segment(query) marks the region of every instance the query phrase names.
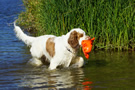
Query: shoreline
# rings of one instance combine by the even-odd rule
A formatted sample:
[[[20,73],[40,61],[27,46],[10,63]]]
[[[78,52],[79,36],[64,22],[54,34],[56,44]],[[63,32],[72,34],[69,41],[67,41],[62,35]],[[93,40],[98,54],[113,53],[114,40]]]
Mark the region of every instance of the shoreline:
[[[134,8],[135,2],[132,0],[122,1],[113,0],[115,1],[95,1],[97,2],[87,0],[83,1],[77,1],[79,2],[73,1],[67,1],[69,0],[58,2],[54,1],[50,2],[49,0],[48,1],[40,0],[32,0],[34,1],[28,0],[23,0],[24,5],[26,9],[26,11],[21,13],[19,16],[18,21],[19,25],[23,27],[29,31],[30,32],[34,32],[35,36],[38,36],[46,34],[52,34],[58,36],[65,34],[73,28],[78,28],[78,27],[84,30],[90,37],[94,37],[96,38],[94,42],[94,48],[103,49],[107,50],[108,49],[116,50],[115,49],[119,51],[126,50],[130,50],[134,51],[135,49],[135,29],[134,25],[135,23],[133,22],[135,18],[134,14],[135,12],[135,6]]]

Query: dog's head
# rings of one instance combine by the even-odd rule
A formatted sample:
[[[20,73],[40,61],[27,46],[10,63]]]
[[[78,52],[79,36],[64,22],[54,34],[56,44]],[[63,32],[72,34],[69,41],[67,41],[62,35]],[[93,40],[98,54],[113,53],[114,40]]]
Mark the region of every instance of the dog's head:
[[[87,37],[85,33],[82,29],[78,28],[74,28],[76,29],[72,29],[69,33],[69,36],[68,41],[69,45],[73,48],[79,48],[81,45],[82,40],[87,40],[91,38],[88,36]]]

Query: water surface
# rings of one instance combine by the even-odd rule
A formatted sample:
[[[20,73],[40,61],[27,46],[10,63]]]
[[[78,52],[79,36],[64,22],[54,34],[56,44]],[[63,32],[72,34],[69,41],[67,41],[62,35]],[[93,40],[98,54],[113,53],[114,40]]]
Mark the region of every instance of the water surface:
[[[34,89],[47,90],[45,89],[54,90],[58,90],[56,89],[65,90],[82,90],[82,89],[86,90],[107,89],[111,90],[120,89],[127,89],[127,90],[131,89],[131,90],[135,89],[135,53],[130,51],[122,52],[99,51],[94,51],[90,53],[90,58],[89,60],[85,60],[85,64],[83,68],[75,69],[70,68],[66,69],[59,69],[54,71],[50,71],[44,66],[38,67],[34,67],[27,65],[27,62],[31,57],[29,50],[23,43],[16,38],[14,33],[13,30],[13,26],[12,22],[17,18],[19,12],[23,11],[22,1],[20,0],[0,0],[0,89],[7,90],[15,90]]]

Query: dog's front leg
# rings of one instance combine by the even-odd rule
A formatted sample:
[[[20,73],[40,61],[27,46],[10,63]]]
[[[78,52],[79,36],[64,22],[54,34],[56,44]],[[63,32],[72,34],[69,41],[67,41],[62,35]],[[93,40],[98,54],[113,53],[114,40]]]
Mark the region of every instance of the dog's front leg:
[[[57,63],[56,60],[52,59],[50,63],[49,69],[52,70],[56,69],[58,65],[58,61]]]

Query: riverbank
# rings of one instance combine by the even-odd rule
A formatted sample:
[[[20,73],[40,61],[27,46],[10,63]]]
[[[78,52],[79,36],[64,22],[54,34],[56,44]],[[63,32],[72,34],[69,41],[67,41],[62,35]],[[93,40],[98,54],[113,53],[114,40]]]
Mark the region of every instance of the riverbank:
[[[134,0],[101,0],[95,1],[87,0],[81,1],[83,0],[72,0],[74,1],[64,0],[60,1],[52,0],[23,0],[24,5],[26,9],[26,11],[21,13],[18,20],[20,25],[22,26],[29,31],[36,33],[35,35],[38,36],[45,34],[53,34],[58,36],[61,35],[65,34],[70,30],[73,28],[82,28],[86,33],[92,37],[95,37],[96,39],[94,43],[94,49],[103,49],[124,50],[135,50],[135,22],[132,21],[135,21],[135,4]]]

